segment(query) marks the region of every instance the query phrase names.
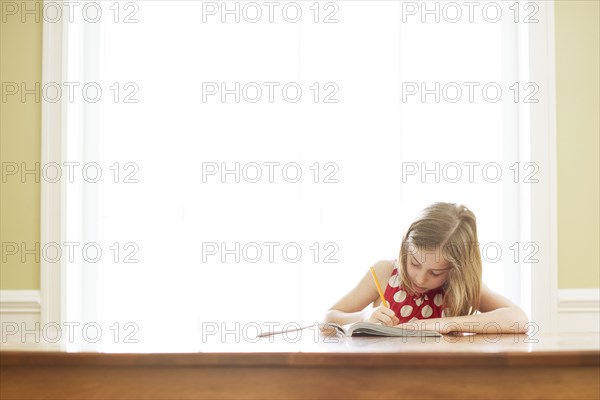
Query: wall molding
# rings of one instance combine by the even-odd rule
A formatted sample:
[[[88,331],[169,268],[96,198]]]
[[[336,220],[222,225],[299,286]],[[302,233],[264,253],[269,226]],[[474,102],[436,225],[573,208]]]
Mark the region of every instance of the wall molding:
[[[559,289],[558,304],[559,313],[585,313],[589,312],[600,313],[600,288],[595,288],[591,289]]]
[[[0,290],[0,319],[1,323],[0,330],[1,337],[0,344],[3,348],[16,344],[21,345],[37,344],[37,336],[34,332],[39,332],[39,325],[41,318],[41,308],[42,299],[40,290]],[[27,335],[22,333],[27,331]]]
[[[0,314],[39,314],[41,309],[41,294],[39,290],[0,290]]]
[[[591,289],[558,289],[558,310],[559,332],[600,332],[600,288],[595,288]]]

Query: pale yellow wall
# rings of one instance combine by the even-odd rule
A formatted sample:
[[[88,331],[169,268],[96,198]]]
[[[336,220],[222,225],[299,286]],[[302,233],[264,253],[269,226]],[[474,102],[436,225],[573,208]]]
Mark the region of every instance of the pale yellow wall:
[[[599,219],[600,203],[599,192],[600,104],[599,63],[600,35],[599,26],[600,10],[598,1],[570,1],[555,1],[557,100],[557,132],[558,242],[559,288],[598,288],[600,284],[600,252]]]
[[[7,22],[0,21],[0,82],[25,82],[28,88],[33,88],[36,81],[41,83],[42,35],[42,24],[35,22],[34,16],[29,15],[23,24],[18,16],[6,16]],[[41,125],[41,106],[33,96],[28,96],[25,103],[21,103],[20,96],[11,96],[6,103],[0,97],[0,166],[11,162],[26,163],[27,168],[32,168],[36,162],[40,163]],[[11,176],[4,184],[0,176],[0,243],[14,242],[26,244],[27,248],[33,248],[39,240],[40,232],[40,185],[33,176],[28,176],[25,183],[21,183],[20,177]],[[37,290],[40,286],[40,272],[39,263],[30,254],[23,264],[18,256],[8,256],[6,264],[0,256],[0,290]],[[28,2],[28,7],[34,2]]]
[[[599,233],[599,108],[599,28],[599,1],[569,1],[555,1],[556,26],[557,88],[558,207],[558,238],[559,288],[591,288],[600,286]],[[41,24],[35,24],[29,16],[28,21],[22,24],[18,18],[9,18],[7,23],[0,22],[0,44],[1,81],[27,82],[28,86],[41,80]],[[33,163],[40,161],[40,107],[30,96],[24,105],[18,98],[1,104],[0,147],[0,162],[11,161]],[[25,242],[32,246],[39,238],[39,185],[32,182],[23,184],[13,179],[6,184],[0,183],[0,233],[2,242]],[[39,289],[39,266],[30,256],[25,264],[12,257],[9,262],[0,264],[0,289]]]

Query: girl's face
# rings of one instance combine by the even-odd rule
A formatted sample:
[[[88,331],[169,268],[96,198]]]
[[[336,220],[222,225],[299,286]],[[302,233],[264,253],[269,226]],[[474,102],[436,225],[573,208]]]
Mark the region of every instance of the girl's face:
[[[447,262],[441,255],[441,251],[437,250],[436,251],[424,249],[422,250],[413,248],[408,252],[406,262],[408,275],[410,279],[413,290],[418,293],[423,293],[441,286],[447,281],[450,268]]]

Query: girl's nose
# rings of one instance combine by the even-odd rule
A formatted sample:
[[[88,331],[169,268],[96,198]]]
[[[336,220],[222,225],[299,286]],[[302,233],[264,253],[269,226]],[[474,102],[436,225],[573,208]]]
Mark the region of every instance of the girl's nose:
[[[426,282],[426,275],[424,274],[420,274],[416,276],[415,283],[419,286],[424,287]]]

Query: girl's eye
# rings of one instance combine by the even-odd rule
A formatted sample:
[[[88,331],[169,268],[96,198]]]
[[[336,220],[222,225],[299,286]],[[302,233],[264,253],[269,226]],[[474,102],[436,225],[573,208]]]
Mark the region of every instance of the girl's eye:
[[[441,274],[436,274],[432,272],[432,275],[436,277],[441,276]]]

